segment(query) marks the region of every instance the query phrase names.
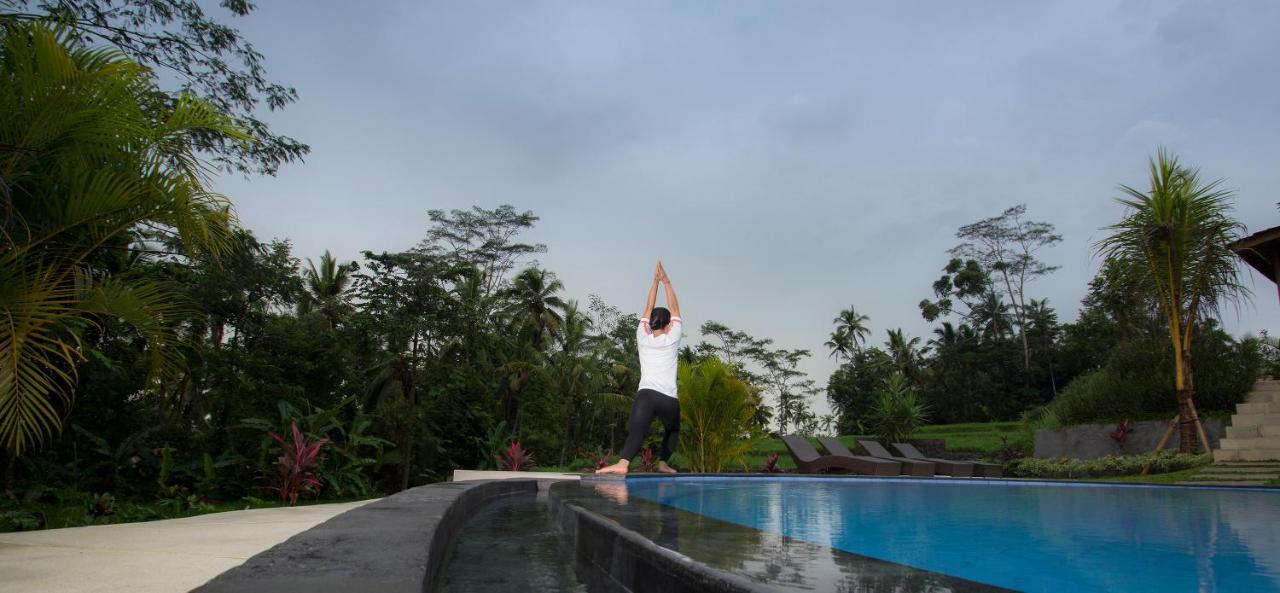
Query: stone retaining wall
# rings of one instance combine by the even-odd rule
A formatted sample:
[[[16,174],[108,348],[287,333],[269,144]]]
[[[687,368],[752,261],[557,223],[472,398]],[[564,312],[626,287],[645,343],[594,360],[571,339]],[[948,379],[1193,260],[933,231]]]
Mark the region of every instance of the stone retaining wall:
[[[1060,458],[1089,459],[1118,454],[1141,454],[1151,452],[1168,426],[1168,421],[1143,421],[1134,423],[1135,430],[1128,435],[1123,451],[1109,435],[1115,430],[1115,424],[1086,424],[1054,429],[1039,429],[1035,435],[1035,457],[1054,459]],[[1216,419],[1202,419],[1211,444],[1215,449],[1225,431],[1224,421]],[[1177,428],[1164,447],[1168,450],[1177,450],[1178,446]]]

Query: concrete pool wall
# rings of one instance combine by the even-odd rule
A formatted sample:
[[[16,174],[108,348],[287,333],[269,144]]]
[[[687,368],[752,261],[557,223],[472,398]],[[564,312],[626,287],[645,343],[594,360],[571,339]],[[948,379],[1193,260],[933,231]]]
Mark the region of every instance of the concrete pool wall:
[[[418,593],[435,590],[440,571],[448,555],[451,544],[471,516],[488,502],[498,497],[513,495],[536,495],[539,484],[531,479],[434,484],[410,489],[335,517],[251,558],[243,564],[220,575],[197,589],[192,593]]]

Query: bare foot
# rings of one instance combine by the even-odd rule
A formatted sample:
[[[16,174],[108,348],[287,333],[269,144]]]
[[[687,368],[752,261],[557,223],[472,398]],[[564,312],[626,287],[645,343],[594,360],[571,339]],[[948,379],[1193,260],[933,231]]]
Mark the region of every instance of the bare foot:
[[[671,468],[665,461],[659,461],[657,466],[657,470],[659,473],[672,474],[678,473],[676,469]]]
[[[624,459],[619,461],[612,465],[597,469],[595,473],[600,474],[609,474],[626,475],[628,472],[629,461]]]

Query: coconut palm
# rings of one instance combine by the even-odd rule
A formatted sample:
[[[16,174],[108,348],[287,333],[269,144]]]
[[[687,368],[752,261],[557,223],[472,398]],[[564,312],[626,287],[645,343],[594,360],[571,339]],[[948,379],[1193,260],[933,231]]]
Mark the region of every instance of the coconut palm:
[[[860,350],[870,332],[865,323],[870,320],[867,316],[858,314],[854,308],[850,307],[833,319],[836,329],[825,344],[831,351],[830,357],[834,357],[838,362],[841,358],[852,360],[853,354]]]
[[[530,342],[536,351],[541,352],[546,344],[550,343],[555,334],[559,332],[563,323],[563,318],[560,312],[567,308],[566,303],[556,295],[563,289],[563,284],[551,274],[542,269],[532,267],[523,271],[515,278],[509,291],[510,302],[504,311],[513,324],[527,332]]]
[[[61,431],[62,408],[69,404],[77,379],[77,365],[85,357],[79,336],[83,326],[117,318],[131,324],[146,340],[152,360],[150,385],[177,372],[181,364],[172,323],[184,307],[176,292],[131,273],[112,277],[93,265],[105,248],[137,250],[142,230],[185,248],[188,253],[215,257],[229,245],[233,218],[227,200],[203,188],[208,172],[192,143],[196,133],[235,140],[246,138],[228,119],[205,102],[186,96],[169,103],[152,80],[148,70],[112,51],[86,48],[68,34],[40,24],[0,21],[0,146],[0,320],[0,445],[17,455]]]
[[[1243,227],[1231,217],[1232,192],[1221,188],[1222,180],[1200,183],[1197,170],[1182,166],[1176,157],[1161,149],[1150,163],[1150,190],[1144,191],[1121,185],[1123,196],[1117,200],[1127,208],[1121,222],[1106,228],[1112,233],[1095,245],[1096,251],[1120,269],[1139,290],[1153,297],[1159,304],[1159,312],[1167,324],[1174,360],[1174,380],[1179,416],[1181,452],[1194,452],[1196,431],[1207,444],[1194,404],[1194,380],[1191,351],[1194,328],[1205,318],[1216,317],[1221,304],[1238,301],[1249,293],[1238,281],[1237,261],[1229,246],[1243,234]]]
[[[299,303],[299,313],[306,313],[317,310],[329,320],[331,326],[335,328],[350,306],[347,298],[352,285],[353,273],[360,268],[356,262],[338,263],[327,249],[320,259],[319,268],[308,257],[308,268],[303,271],[305,291]]]
[[[828,341],[824,345],[832,351],[829,357],[834,358],[839,362],[840,358],[851,359],[853,348],[849,334],[839,331],[834,331]]]
[[[895,367],[908,378],[914,378],[919,365],[922,354],[919,345],[921,341],[920,337],[908,338],[903,329],[899,328],[895,330],[888,330],[888,339],[885,344]]]

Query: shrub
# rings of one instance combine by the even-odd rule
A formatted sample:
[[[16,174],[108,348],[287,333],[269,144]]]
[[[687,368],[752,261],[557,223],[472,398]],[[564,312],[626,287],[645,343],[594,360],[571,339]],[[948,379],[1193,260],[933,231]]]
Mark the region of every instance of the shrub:
[[[658,459],[652,448],[646,448],[641,451],[639,463],[635,464],[635,471],[642,472],[655,472],[657,469],[657,465]]]
[[[908,386],[905,377],[899,373],[890,377],[878,395],[871,419],[870,428],[875,437],[886,445],[897,442],[905,442],[915,430],[928,421],[928,411],[915,391]]]
[[[512,441],[507,449],[503,450],[501,454],[498,458],[498,463],[502,470],[509,471],[525,471],[535,466],[535,461],[532,454],[528,451],[517,441]]]
[[[277,483],[274,489],[278,491],[282,501],[295,505],[301,495],[317,493],[321,485],[321,481],[316,473],[320,460],[319,455],[322,447],[330,441],[326,438],[309,440],[303,435],[294,420],[291,424],[291,441],[286,442],[283,437],[273,432],[269,432],[268,436],[280,445],[282,454],[275,462],[277,470]]]
[[[749,448],[749,442],[745,433],[755,412],[755,407],[748,385],[733,374],[725,363],[715,358],[709,358],[695,365],[682,364],[679,370],[679,394],[682,422],[681,428],[682,452],[693,472],[720,472],[728,461],[741,458]]]
[[[1141,455],[1107,456],[1089,460],[1081,460],[1024,458],[1011,461],[1005,465],[1006,475],[1013,477],[1066,479],[1134,475],[1140,474],[1143,468],[1148,462],[1152,462],[1151,473],[1166,473],[1206,465],[1213,461],[1210,454],[1192,455],[1167,451]]]
[[[1048,407],[1067,425],[1103,421],[1116,421],[1123,418],[1151,418],[1173,413],[1176,407],[1173,391],[1172,354],[1166,340],[1151,338],[1116,344],[1101,368],[1077,376]],[[1197,332],[1193,349],[1196,391],[1195,400],[1199,411],[1228,411],[1243,399],[1261,372],[1263,354],[1255,340],[1234,341],[1217,329]]]

